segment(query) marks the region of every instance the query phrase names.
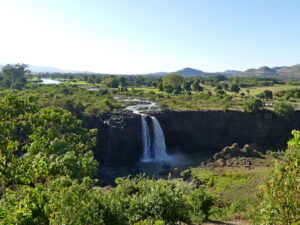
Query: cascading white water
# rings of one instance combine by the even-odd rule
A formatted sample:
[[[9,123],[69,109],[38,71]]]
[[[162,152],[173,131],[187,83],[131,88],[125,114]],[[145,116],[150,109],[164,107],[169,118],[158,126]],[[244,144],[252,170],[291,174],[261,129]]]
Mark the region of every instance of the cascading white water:
[[[148,111],[157,111],[161,110],[157,106],[156,102],[147,101],[143,100],[126,98],[127,99],[122,99],[116,98],[120,101],[127,102],[131,101],[136,103],[140,102],[139,104],[131,105],[126,107],[125,109],[137,114],[141,115],[141,132],[143,148],[143,152],[141,160],[142,162],[161,161],[166,161],[170,159],[170,156],[167,154],[166,149],[165,139],[163,131],[158,121],[155,117],[151,117],[153,132],[150,132],[150,130],[146,120],[147,116],[146,114],[143,114],[143,112]],[[153,134],[153,138],[151,138],[150,133]]]
[[[151,141],[150,137],[148,123],[147,125],[146,119],[146,115],[141,114],[141,118],[142,132],[142,136],[143,150],[142,161],[147,162],[151,161]]]
[[[155,117],[150,117],[152,122],[153,132],[153,136],[152,141],[150,135],[149,127],[146,120],[147,115],[141,114],[142,128],[142,137],[143,149],[143,153],[141,161],[143,162],[160,161],[165,161],[169,159],[170,158],[167,153],[166,151],[166,147],[164,134],[162,129],[158,121]]]
[[[169,157],[166,151],[166,147],[164,134],[162,129],[158,121],[155,117],[151,117],[153,125],[154,141],[153,145],[154,153],[154,160],[161,161],[165,161],[169,159]]]

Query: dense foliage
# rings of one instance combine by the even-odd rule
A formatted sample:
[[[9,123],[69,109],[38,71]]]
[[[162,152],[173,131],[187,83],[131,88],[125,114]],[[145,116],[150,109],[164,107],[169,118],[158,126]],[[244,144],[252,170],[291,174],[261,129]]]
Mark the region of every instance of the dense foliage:
[[[275,114],[281,118],[285,120],[289,120],[293,114],[295,110],[293,106],[291,104],[284,102],[279,102],[275,104],[274,109]]]
[[[260,224],[273,225],[271,224],[285,225],[298,224],[300,221],[300,151],[300,131],[293,131],[294,138],[289,142],[289,148],[286,153],[285,158],[283,163],[276,163],[275,168],[270,177],[264,184],[260,186],[261,192],[260,196],[262,201],[259,207],[259,214],[256,220],[256,224]]]
[[[28,97],[33,96],[37,98],[36,103],[42,107],[46,107],[53,106],[65,109],[69,111],[78,118],[83,119],[84,115],[91,114],[97,114],[108,111],[113,111],[120,108],[121,106],[119,102],[112,98],[108,90],[104,89],[99,91],[90,91],[85,88],[81,88],[75,85],[49,85],[31,84],[19,91],[14,90],[6,89],[0,92],[0,98],[9,95],[14,95],[22,97]]]
[[[184,79],[181,75],[175,74],[168,74],[164,76],[162,83],[162,89],[167,92],[170,93],[174,92],[175,93],[180,93],[181,89],[181,85],[183,84]]]
[[[52,107],[45,108],[37,106],[35,97],[23,98],[15,96],[6,96],[0,102],[0,111],[1,115],[0,122],[1,133],[0,140],[0,224],[93,224],[114,225],[151,224],[176,224],[180,222],[196,221],[201,222],[208,217],[211,205],[207,201],[211,198],[202,190],[192,191],[190,187],[183,187],[166,180],[148,179],[142,176],[135,178],[120,178],[116,180],[117,187],[111,192],[104,194],[95,185],[96,180],[91,179],[99,166],[93,157],[92,149],[95,143],[95,130],[89,130],[81,127],[81,123],[69,112],[60,108]]]
[[[44,183],[47,179],[56,177],[62,175],[67,175],[74,178],[78,178],[91,175],[95,172],[97,165],[90,150],[94,146],[95,140],[95,130],[88,131],[80,126],[80,122],[68,112],[59,108],[38,108],[35,103],[35,98],[21,99],[14,96],[8,96],[0,101],[0,111],[1,115],[0,122],[1,135],[0,144],[0,184],[6,186],[14,184],[25,184]]]
[[[255,98],[248,100],[245,104],[245,110],[249,112],[257,112],[263,109],[263,104],[261,100],[256,98]]]
[[[4,88],[12,88],[19,89],[25,86],[26,82],[26,75],[31,71],[26,70],[27,65],[25,64],[20,64],[12,65],[8,64],[2,68],[2,70],[0,73],[0,88],[1,86]]]

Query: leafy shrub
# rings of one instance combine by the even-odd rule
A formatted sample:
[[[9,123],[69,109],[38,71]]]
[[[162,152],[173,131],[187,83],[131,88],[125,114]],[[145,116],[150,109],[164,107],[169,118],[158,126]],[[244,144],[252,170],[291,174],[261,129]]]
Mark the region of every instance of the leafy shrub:
[[[134,224],[135,225],[165,225],[165,222],[160,220],[156,221],[150,220],[143,220],[145,221],[141,221]]]
[[[249,100],[248,100],[245,105],[245,111],[250,112],[255,112],[259,111],[263,109],[263,104],[261,100],[259,99],[254,98]]]
[[[101,192],[91,188],[92,180],[86,177],[81,183],[66,177],[61,177],[45,185],[38,184],[34,187],[24,186],[20,187],[16,190],[10,190],[6,192],[4,196],[0,201],[0,224],[22,224],[39,225],[48,224],[52,225],[59,224],[70,224],[79,225],[83,224],[98,225],[104,225],[105,207],[103,203],[103,198]]]
[[[0,103],[0,114],[1,112],[0,123],[1,134],[0,143],[0,173],[0,185],[8,186],[15,184],[31,184],[44,182],[48,179],[52,179],[59,176],[64,175],[79,179],[86,176],[91,176],[96,172],[97,164],[90,149],[94,146],[96,130],[88,130],[81,127],[81,122],[74,117],[67,111],[57,108],[38,108],[35,103],[36,98],[23,99],[13,96],[7,96]]]
[[[261,190],[260,197],[262,201],[259,207],[259,213],[256,219],[255,224],[264,224],[269,225],[273,224],[282,225],[290,225],[300,221],[300,162],[300,131],[293,131],[294,138],[289,142],[289,149],[287,150],[284,162],[280,164],[276,162],[274,171],[271,174],[269,179],[262,185],[260,187]]]
[[[145,220],[149,220],[153,221],[160,220],[164,221],[168,224],[173,224],[179,221],[187,221],[188,206],[187,205],[184,196],[184,190],[173,184],[169,181],[161,180],[146,179],[142,176],[134,179],[126,178],[119,178],[115,181],[118,185],[112,192],[110,196],[110,205],[121,214],[123,213],[127,219],[126,224],[133,224]]]
[[[195,223],[200,223],[208,219],[209,214],[210,216],[210,211],[214,203],[214,199],[209,195],[202,190],[204,189],[195,189],[195,190],[191,192],[188,196],[188,202],[191,208],[190,216],[192,221]]]
[[[285,102],[279,102],[274,105],[274,113],[281,118],[285,120],[289,120],[294,112],[295,111],[294,107],[290,104]]]

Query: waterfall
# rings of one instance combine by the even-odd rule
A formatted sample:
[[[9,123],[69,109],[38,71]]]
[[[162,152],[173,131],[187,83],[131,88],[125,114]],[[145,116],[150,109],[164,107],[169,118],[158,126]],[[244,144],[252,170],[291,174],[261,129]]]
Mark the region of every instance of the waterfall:
[[[163,161],[168,160],[169,157],[166,151],[166,147],[164,134],[162,129],[158,121],[155,117],[151,117],[153,125],[154,141],[153,145],[154,153],[154,160]]]
[[[151,117],[143,113],[144,112],[160,111],[159,107],[157,107],[157,103],[152,101],[129,98],[125,98],[121,99],[122,98],[114,97],[122,102],[135,102],[135,104],[127,106],[125,109],[130,111],[135,114],[141,115],[141,133],[143,148],[143,152],[141,160],[142,162],[161,161],[168,161],[171,157],[167,154],[166,149],[165,139],[163,131],[158,121],[155,117],[151,116]],[[149,129],[147,122],[147,117],[151,118],[152,125]]]
[[[148,123],[147,125],[146,118],[147,116],[143,114],[141,115],[142,127],[142,134],[143,150],[142,161],[147,162],[151,161],[151,141],[150,137]]]
[[[151,119],[153,130],[153,137],[151,141],[149,127],[146,120],[147,115],[141,114],[142,126],[142,135],[143,149],[143,153],[141,161],[145,162],[156,161],[165,161],[169,159],[169,157],[166,151],[166,147],[164,134],[162,129],[158,121],[155,117],[150,117]],[[154,154],[151,154],[151,150],[152,152]]]

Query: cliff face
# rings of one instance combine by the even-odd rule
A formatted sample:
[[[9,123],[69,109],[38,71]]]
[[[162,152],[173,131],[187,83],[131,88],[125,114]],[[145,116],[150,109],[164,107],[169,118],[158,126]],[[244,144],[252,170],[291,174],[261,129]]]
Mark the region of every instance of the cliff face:
[[[155,115],[160,122],[164,130],[166,138],[166,143],[170,150],[180,146],[180,150],[186,152],[190,151],[219,150],[233,143],[238,143],[240,146],[246,144],[254,143],[261,147],[267,148],[270,147],[282,146],[286,144],[289,137],[291,137],[291,129],[300,129],[300,112],[296,112],[292,120],[288,122],[280,119],[273,113],[270,111],[265,111],[254,113],[250,113],[235,111],[197,111],[195,112],[174,112],[162,113]]]
[[[284,146],[291,135],[291,129],[300,129],[300,112],[296,112],[291,121],[287,122],[280,119],[270,111],[264,111],[256,113],[249,113],[234,111],[207,111],[181,112],[169,111],[171,112],[153,113],[160,123],[165,135],[167,148],[169,152],[179,151],[183,153],[220,150],[226,146],[237,143],[241,146],[245,144],[255,143],[259,146],[264,148],[280,146]],[[122,164],[129,165],[139,160],[142,154],[141,127],[141,120],[139,115],[128,113],[119,113],[115,114],[106,114],[93,123],[99,130],[97,146],[95,150],[96,157],[102,162],[114,164],[118,165]]]
[[[140,116],[130,113],[107,113],[96,119],[90,119],[87,126],[91,128],[98,128],[97,144],[94,150],[95,156],[97,160],[101,162],[101,164],[112,165],[126,165],[131,164],[138,161],[142,154],[141,127],[141,120]]]

